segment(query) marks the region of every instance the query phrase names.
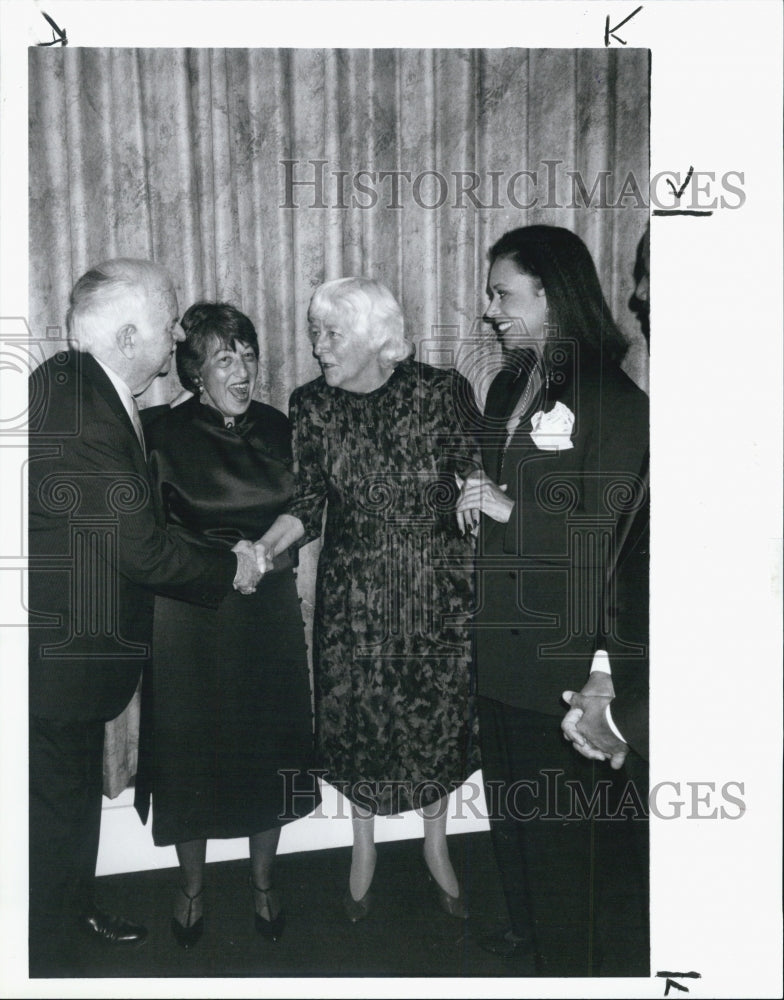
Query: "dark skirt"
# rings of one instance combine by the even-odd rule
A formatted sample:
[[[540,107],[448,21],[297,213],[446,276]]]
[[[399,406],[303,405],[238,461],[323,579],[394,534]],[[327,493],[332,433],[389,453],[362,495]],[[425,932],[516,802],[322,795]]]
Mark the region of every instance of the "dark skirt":
[[[164,845],[205,838],[233,838],[253,835],[310,813],[320,801],[317,783],[308,772],[313,765],[311,694],[302,621],[293,572],[287,569],[263,578],[255,595],[243,596],[233,591],[215,611],[168,598],[156,598],[152,687],[151,765],[154,843]]]

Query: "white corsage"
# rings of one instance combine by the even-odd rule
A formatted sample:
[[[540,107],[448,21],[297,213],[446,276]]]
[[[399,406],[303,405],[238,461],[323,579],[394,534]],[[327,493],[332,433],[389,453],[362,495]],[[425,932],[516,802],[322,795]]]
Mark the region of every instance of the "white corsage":
[[[567,450],[574,448],[571,438],[574,422],[574,414],[562,402],[557,402],[550,412],[539,411],[533,415],[531,422],[532,428],[530,435],[537,448],[548,451]]]

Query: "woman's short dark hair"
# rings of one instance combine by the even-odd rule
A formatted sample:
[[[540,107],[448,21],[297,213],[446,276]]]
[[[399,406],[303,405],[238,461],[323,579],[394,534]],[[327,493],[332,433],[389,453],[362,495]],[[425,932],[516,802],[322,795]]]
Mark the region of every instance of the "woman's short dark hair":
[[[198,302],[188,308],[180,322],[186,336],[185,340],[178,343],[176,351],[176,367],[180,381],[185,389],[198,394],[200,387],[200,373],[215,338],[223,348],[232,349],[236,343],[250,346],[258,359],[259,355],[258,338],[253,324],[249,318],[233,306],[226,303]]]
[[[557,337],[575,339],[584,351],[592,352],[607,360],[618,362],[624,357],[628,347],[626,339],[614,320],[603,294],[594,262],[586,245],[576,234],[565,228],[546,225],[531,225],[507,232],[493,245],[488,254],[491,266],[499,258],[512,260],[519,270],[540,280],[547,298],[550,325],[557,325]]]

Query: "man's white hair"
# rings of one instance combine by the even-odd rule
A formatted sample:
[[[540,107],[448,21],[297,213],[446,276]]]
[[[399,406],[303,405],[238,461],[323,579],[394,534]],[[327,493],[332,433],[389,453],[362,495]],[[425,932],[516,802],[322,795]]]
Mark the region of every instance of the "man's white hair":
[[[90,269],[76,283],[71,293],[66,318],[66,326],[69,343],[73,348],[91,353],[99,352],[108,347],[117,330],[125,323],[132,322],[136,311],[154,291],[171,287],[171,279],[162,267],[149,260],[126,258],[114,258],[106,261]]]

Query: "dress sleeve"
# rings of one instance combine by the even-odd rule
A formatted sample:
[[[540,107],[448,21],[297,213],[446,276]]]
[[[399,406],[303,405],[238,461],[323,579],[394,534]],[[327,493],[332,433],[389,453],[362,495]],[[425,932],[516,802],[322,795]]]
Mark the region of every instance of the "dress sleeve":
[[[453,370],[450,387],[450,397],[444,400],[444,406],[449,432],[448,462],[447,471],[456,473],[463,478],[473,471],[482,470],[481,455],[479,444],[482,416],[477,406],[473,389],[468,380],[456,371]]]
[[[285,512],[298,518],[304,526],[305,534],[299,544],[304,545],[321,535],[323,514],[327,498],[327,481],[326,477],[323,414],[314,413],[314,403],[300,390],[295,390],[290,399],[290,419],[292,430],[292,446],[296,483],[293,496]]]
[[[201,547],[205,545],[204,538],[189,530],[182,522],[181,514],[176,509],[181,505],[177,483],[181,478],[173,461],[173,456],[184,454],[197,454],[190,442],[185,439],[182,425],[173,429],[169,419],[172,414],[171,408],[166,407],[167,412],[151,423],[145,424],[145,439],[149,474],[155,497],[155,502],[164,515],[167,533]]]

